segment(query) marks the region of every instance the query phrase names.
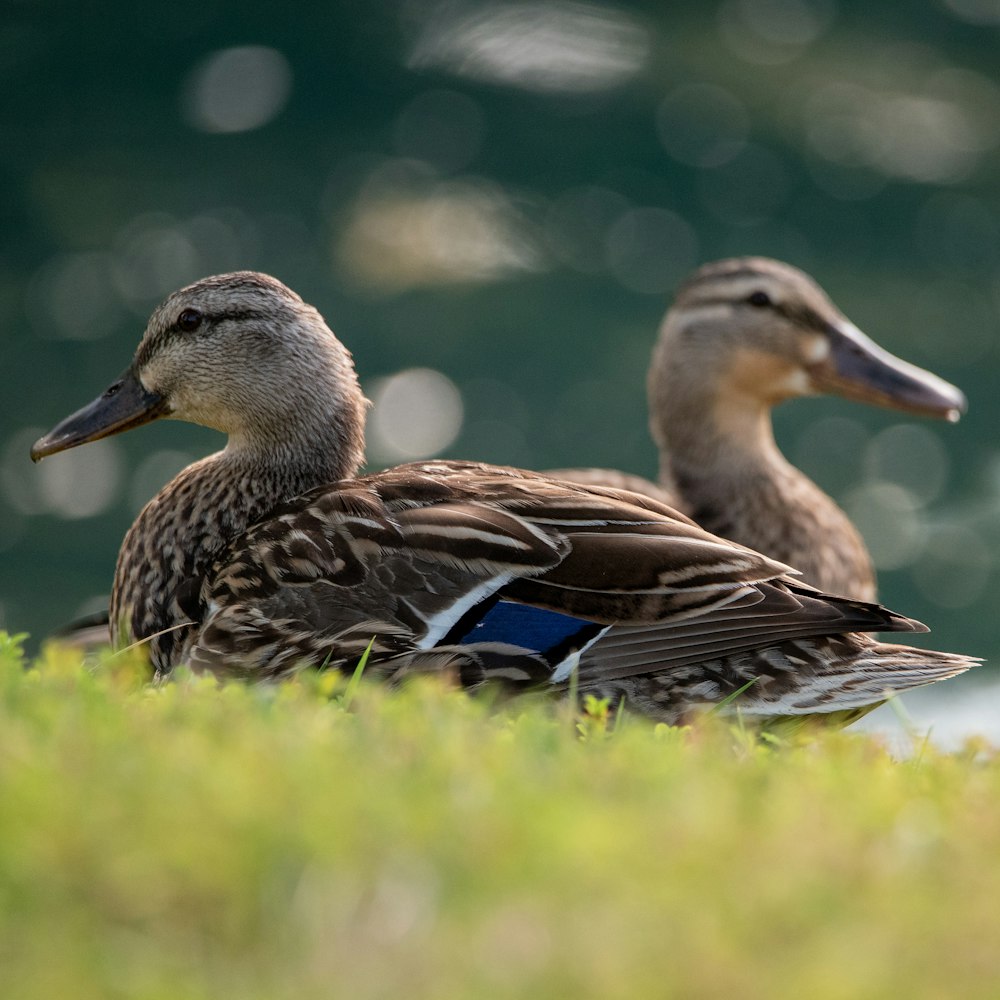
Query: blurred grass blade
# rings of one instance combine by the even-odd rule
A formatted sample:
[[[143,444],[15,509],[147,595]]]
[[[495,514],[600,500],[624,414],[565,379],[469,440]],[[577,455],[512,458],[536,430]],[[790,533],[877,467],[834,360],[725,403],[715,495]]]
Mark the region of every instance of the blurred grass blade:
[[[359,660],[348,683],[341,701],[341,703],[345,710],[350,708],[360,684],[365,669],[375,641],[375,636],[373,635],[368,645]]]
[[[746,683],[713,706],[706,714],[710,716],[718,714],[723,710],[728,707],[753,685],[757,682],[758,678],[754,677]]]

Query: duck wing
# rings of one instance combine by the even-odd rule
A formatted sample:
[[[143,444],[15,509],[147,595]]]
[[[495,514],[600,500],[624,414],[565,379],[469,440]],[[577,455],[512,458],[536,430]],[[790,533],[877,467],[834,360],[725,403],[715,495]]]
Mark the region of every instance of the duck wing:
[[[493,679],[512,686],[563,685],[578,665],[581,688],[601,691],[641,686],[664,674],[682,680],[708,662],[752,662],[760,651],[857,630],[920,631],[924,626],[875,605],[829,597],[791,580],[785,566],[744,547],[717,538],[658,501],[611,488],[577,486],[530,473],[479,464],[442,462],[407,466],[318,489],[285,505],[238,540],[216,565],[201,592],[206,613],[186,652],[193,666],[260,677],[275,676],[302,664],[352,666],[371,642],[373,668],[391,674],[450,668],[469,686]],[[797,653],[779,656],[787,671]]]
[[[471,463],[432,463],[398,467],[381,474],[322,487],[283,505],[237,540],[221,557],[201,587],[202,624],[188,643],[187,656],[195,665],[266,674],[282,671],[293,659],[336,662],[356,655],[376,635],[374,654],[388,656],[446,645],[505,645],[552,657],[592,640],[595,634],[621,621],[638,624],[695,614],[757,595],[753,585],[783,573],[787,568],[758,554],[709,535],[686,518],[655,501],[612,489],[579,487],[520,471]]]

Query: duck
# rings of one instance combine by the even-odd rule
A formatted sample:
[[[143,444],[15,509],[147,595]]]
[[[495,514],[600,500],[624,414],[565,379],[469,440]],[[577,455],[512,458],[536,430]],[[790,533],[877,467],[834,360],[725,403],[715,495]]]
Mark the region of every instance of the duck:
[[[650,495],[685,512],[707,530],[767,554],[798,569],[804,581],[824,591],[867,601],[876,600],[876,577],[870,554],[859,532],[836,502],[783,456],[774,439],[771,409],[788,399],[825,393],[955,422],[966,409],[966,398],[956,386],[885,351],[848,320],[810,276],[788,263],[761,257],[740,257],[700,266],[680,287],[662,323],[648,373],[649,426],[659,452],[659,483],[615,469],[557,469],[552,475],[584,483],[609,485]]]
[[[428,461],[362,475],[366,405],[350,354],[316,310],[274,277],[247,271],[206,277],[171,294],[155,309],[129,366],[103,393],[34,443],[34,461],[160,419],[178,419],[210,427],[226,435],[225,447],[185,468],[144,507],[123,539],[115,570],[110,619],[115,644],[141,644],[148,652],[156,681],[166,680],[181,665],[222,678],[275,680],[309,667],[353,671],[366,653],[365,673],[394,684],[416,674],[440,675],[465,689],[591,695],[673,725],[708,707],[737,705],[748,719],[846,718],[865,711],[891,693],[951,677],[976,664],[976,658],[876,641],[870,632],[926,632],[923,624],[874,604],[825,594],[797,581],[790,566],[713,534],[653,498],[609,487],[581,485],[525,470],[470,461]]]

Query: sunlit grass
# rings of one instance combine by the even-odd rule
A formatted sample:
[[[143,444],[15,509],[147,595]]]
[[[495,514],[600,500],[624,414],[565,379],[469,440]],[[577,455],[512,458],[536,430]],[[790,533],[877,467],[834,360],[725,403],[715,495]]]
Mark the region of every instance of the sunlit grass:
[[[52,648],[28,671],[14,643],[0,645],[0,996],[89,998],[530,997],[995,997],[1000,983],[1000,754],[979,743],[949,755],[923,745],[912,760],[896,761],[873,738],[833,732],[794,744],[770,745],[715,718],[686,731],[654,726],[595,702],[580,719],[545,702],[515,702],[496,709],[423,679],[393,693],[361,678],[353,687],[313,673],[280,686],[254,687],[186,676],[151,689],[138,662],[120,657],[84,670],[74,654]]]

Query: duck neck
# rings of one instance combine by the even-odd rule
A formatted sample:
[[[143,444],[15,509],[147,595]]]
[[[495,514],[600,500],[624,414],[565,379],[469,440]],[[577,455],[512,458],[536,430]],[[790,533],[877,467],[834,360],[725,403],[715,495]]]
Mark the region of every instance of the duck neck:
[[[696,478],[700,469],[706,479],[773,471],[789,467],[774,441],[770,405],[756,398],[734,393],[700,393],[689,387],[681,392],[669,392],[661,398],[651,417],[651,431],[661,450],[661,467],[677,465]]]
[[[662,482],[683,499],[685,510],[707,530],[753,548],[800,570],[804,581],[829,592],[871,601],[875,598],[874,573],[862,539],[835,502],[783,457],[774,440],[770,406],[732,392],[699,398],[682,390],[674,396],[658,395],[651,427],[660,448]]]
[[[244,480],[249,493],[261,492],[260,501],[266,504],[268,492],[274,504],[317,486],[355,476],[363,460],[363,440],[361,431],[348,437],[339,434],[337,420],[321,418],[296,428],[294,433],[255,428],[248,432],[230,433],[225,449],[210,458],[211,474]]]
[[[233,475],[258,475],[266,468],[272,473],[264,479],[281,484],[282,491],[291,483],[297,484],[298,492],[323,484],[354,476],[363,461],[365,416],[367,404],[348,359],[336,353],[306,379],[269,388],[266,396],[240,415],[239,426],[225,426],[228,435],[227,446],[214,460]],[[289,494],[275,498],[287,499]]]
[[[770,405],[757,398],[737,393],[699,393],[690,386],[661,396],[651,418],[652,433],[660,448],[660,481],[680,492],[691,515],[708,529],[749,545],[739,525],[732,524],[734,513],[752,496],[780,504],[782,495],[787,496],[791,482],[809,481],[785,459],[774,440]]]

